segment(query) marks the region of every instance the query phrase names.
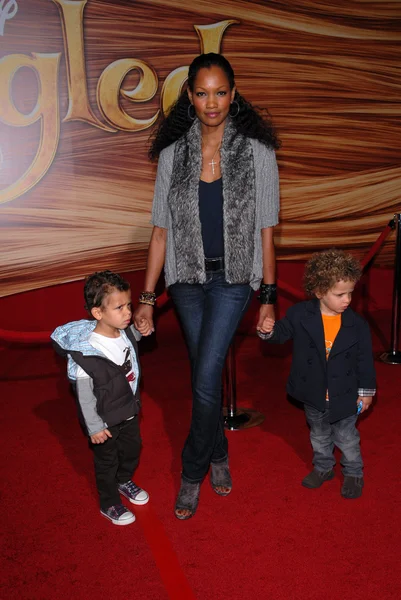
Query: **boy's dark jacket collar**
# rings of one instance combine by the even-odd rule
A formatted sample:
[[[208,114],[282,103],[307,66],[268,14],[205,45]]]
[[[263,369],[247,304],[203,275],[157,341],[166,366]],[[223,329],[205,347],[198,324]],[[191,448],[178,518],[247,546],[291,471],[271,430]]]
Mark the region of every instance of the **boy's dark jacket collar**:
[[[310,316],[315,315],[321,315],[320,304],[318,298],[314,298],[305,302],[305,307],[307,312]],[[349,306],[342,314],[341,324],[344,326],[353,326],[355,323],[355,313]]]

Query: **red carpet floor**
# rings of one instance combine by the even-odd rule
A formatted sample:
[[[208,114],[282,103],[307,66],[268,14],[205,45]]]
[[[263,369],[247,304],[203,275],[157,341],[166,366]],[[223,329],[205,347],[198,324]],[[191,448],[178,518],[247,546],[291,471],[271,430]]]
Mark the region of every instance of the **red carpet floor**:
[[[176,329],[164,332],[161,322],[157,342],[145,341],[142,346],[143,384],[142,424],[143,450],[136,480],[148,490],[152,499],[147,506],[134,508],[138,521],[127,528],[117,528],[101,517],[98,511],[90,452],[78,426],[74,405],[65,376],[65,364],[57,359],[50,348],[11,348],[0,352],[1,426],[3,457],[1,464],[2,512],[2,599],[43,600],[102,598],[136,600],[219,600],[247,598],[281,600],[393,600],[401,597],[400,557],[401,487],[399,472],[401,454],[399,441],[401,414],[400,395],[401,367],[377,364],[379,392],[372,412],[359,420],[366,474],[363,498],[352,502],[340,498],[341,474],[338,467],[336,478],[318,490],[305,490],[299,483],[311,467],[311,448],[302,410],[287,400],[284,388],[290,360],[290,347],[271,348],[254,337],[238,337],[237,378],[238,405],[259,409],[267,417],[261,427],[229,433],[231,463],[235,486],[229,498],[218,497],[204,481],[197,515],[187,522],[176,521],[172,510],[179,483],[180,453],[189,423],[190,410],[188,361],[181,336]],[[390,312],[371,314],[375,350],[389,346]]]

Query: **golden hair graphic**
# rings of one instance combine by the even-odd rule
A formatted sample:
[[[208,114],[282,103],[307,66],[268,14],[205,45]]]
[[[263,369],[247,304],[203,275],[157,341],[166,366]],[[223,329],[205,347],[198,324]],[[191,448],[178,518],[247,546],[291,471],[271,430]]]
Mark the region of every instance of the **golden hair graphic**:
[[[400,135],[399,66],[401,59],[400,35],[393,2],[362,3],[353,1],[319,5],[306,0],[257,2],[200,0],[193,7],[179,0],[151,0],[114,2],[105,0],[31,0],[20,3],[13,17],[5,20],[0,38],[0,214],[1,238],[0,295],[5,295],[80,278],[91,270],[106,267],[121,271],[144,268],[151,229],[150,214],[156,167],[147,160],[148,139],[161,113],[165,113],[185,86],[189,62],[200,52],[223,52],[234,66],[238,90],[257,107],[269,109],[283,144],[278,154],[281,188],[281,214],[276,236],[278,260],[306,259],[313,251],[336,244],[362,258],[398,207],[401,176],[399,143]],[[393,264],[391,235],[375,264]]]

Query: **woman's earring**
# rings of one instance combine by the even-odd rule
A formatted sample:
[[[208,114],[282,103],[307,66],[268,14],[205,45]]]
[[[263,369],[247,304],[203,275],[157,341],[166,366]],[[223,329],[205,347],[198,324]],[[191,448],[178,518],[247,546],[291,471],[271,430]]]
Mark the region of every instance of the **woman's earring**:
[[[188,113],[188,118],[193,121],[196,117],[196,114],[194,106],[191,104],[190,104],[187,111]],[[193,113],[191,112],[191,108],[193,109]]]
[[[237,117],[240,111],[240,107],[238,101],[234,100],[231,104],[230,109],[230,116],[233,118]],[[235,114],[232,114],[231,109],[231,108],[235,103],[236,105],[236,110]]]

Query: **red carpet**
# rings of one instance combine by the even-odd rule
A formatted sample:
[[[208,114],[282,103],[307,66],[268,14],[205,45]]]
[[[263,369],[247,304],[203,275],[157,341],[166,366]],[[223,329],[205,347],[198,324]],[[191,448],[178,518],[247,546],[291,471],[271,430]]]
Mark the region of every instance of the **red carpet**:
[[[172,510],[179,483],[181,448],[188,428],[190,403],[188,362],[181,336],[170,320],[160,320],[157,342],[142,342],[143,390],[142,432],[144,443],[140,466],[136,478],[149,492],[152,500],[146,507],[134,507],[138,522],[126,528],[115,527],[98,514],[90,451],[77,423],[74,404],[65,377],[65,364],[48,348],[11,348],[1,352],[2,445],[4,458],[1,464],[2,500],[2,599],[43,600],[103,598],[157,600],[218,600],[250,598],[280,600],[393,600],[401,596],[400,553],[401,502],[399,425],[401,416],[400,395],[400,367],[377,363],[379,392],[372,412],[359,420],[365,466],[365,487],[362,499],[347,502],[340,497],[341,474],[318,490],[303,489],[299,483],[311,466],[311,452],[303,412],[286,399],[285,382],[289,367],[290,347],[271,348],[254,337],[239,337],[237,356],[237,381],[238,405],[260,409],[267,417],[260,427],[228,434],[235,490],[225,499],[214,494],[207,480],[202,487],[198,514],[186,523],[175,520]],[[389,348],[390,311],[375,312],[371,316],[376,351]]]

